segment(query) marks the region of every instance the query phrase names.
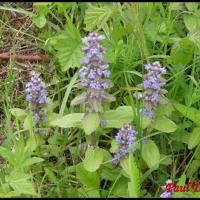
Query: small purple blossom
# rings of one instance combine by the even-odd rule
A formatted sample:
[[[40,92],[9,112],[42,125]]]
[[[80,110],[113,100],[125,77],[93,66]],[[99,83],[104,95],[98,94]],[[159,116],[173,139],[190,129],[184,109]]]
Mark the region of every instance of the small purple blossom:
[[[154,62],[155,63],[145,65],[145,69],[147,70],[147,74],[145,75],[144,76],[144,80],[142,85],[144,89],[144,96],[143,94],[144,102],[144,109],[143,114],[152,118],[154,114],[154,109],[159,103],[159,95],[167,93],[168,92],[160,87],[164,86],[166,81],[165,80],[162,76],[165,72],[166,74],[166,69],[162,67],[158,61]]]
[[[161,187],[164,191],[160,196],[160,198],[170,198],[172,195],[172,191],[170,190],[171,191],[166,190],[166,186],[163,186]],[[172,184],[172,180],[171,179],[167,179],[166,181],[166,185],[168,184]]]
[[[27,95],[26,94],[26,99],[29,103],[29,109],[32,111],[33,115],[33,120],[37,123],[41,121],[45,121],[46,118],[42,110],[42,109],[47,103],[46,97],[47,95],[46,90],[46,86],[44,82],[43,83],[40,77],[39,78],[40,74],[33,72],[31,74],[31,79],[26,85],[25,91]]]
[[[100,120],[100,125],[102,126],[106,126],[107,124],[107,120],[103,119]]]
[[[135,152],[136,148],[133,145],[136,139],[136,134],[137,136],[138,132],[134,130],[132,126],[128,124],[124,124],[124,125],[119,131],[115,137],[116,142],[119,148],[119,152],[115,155],[114,160],[115,163],[118,163],[120,158],[128,155],[128,151],[133,152],[131,153]]]

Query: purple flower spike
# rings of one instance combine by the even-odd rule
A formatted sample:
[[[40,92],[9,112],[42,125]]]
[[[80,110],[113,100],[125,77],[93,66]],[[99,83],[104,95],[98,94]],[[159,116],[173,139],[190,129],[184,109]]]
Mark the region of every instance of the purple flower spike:
[[[39,78],[40,74],[33,72],[31,74],[31,78],[30,82],[27,83],[26,86],[25,90],[27,94],[26,97],[26,99],[29,103],[29,108],[33,113],[33,120],[37,123],[45,120],[45,117],[43,112],[42,109],[47,103],[46,97],[47,95],[46,90],[46,86],[44,82],[43,83],[40,77]]]
[[[124,124],[124,125],[119,131],[115,137],[116,142],[119,148],[119,152],[115,155],[114,159],[114,163],[118,163],[121,157],[125,156],[125,158],[128,154],[127,150],[130,150],[130,152],[134,153],[136,149],[133,145],[136,139],[136,134],[137,136],[138,132],[134,130],[132,126],[128,124]],[[132,149],[129,149],[130,148]]]
[[[102,35],[98,35],[96,32],[92,32],[86,37],[82,38],[82,41],[86,46],[81,49],[84,51],[85,55],[81,63],[82,63],[83,66],[80,70],[80,87],[86,89],[87,91],[87,97],[85,101],[86,103],[86,112],[95,112],[94,104],[99,103],[103,103],[101,102],[107,101],[105,97],[105,91],[103,90],[110,88],[111,86],[110,82],[106,79],[109,78],[111,73],[108,69],[109,65],[108,64],[103,58],[105,51],[105,49],[100,45],[100,41],[106,38]]]
[[[144,109],[143,114],[150,117],[151,118],[153,118],[154,110],[154,109],[159,103],[159,95],[164,94],[168,91],[161,89],[161,86],[164,86],[166,81],[164,80],[166,79],[162,78],[162,75],[166,73],[166,69],[162,67],[158,61],[154,62],[155,63],[145,65],[145,69],[147,70],[147,74],[144,76],[144,80],[142,85],[144,89]]]

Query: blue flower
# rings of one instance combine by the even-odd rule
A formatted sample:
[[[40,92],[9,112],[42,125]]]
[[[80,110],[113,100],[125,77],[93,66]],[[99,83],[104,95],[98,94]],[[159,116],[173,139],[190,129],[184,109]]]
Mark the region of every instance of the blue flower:
[[[100,125],[103,126],[107,125],[107,120],[103,119],[100,120]]]
[[[154,62],[155,63],[145,65],[145,69],[147,70],[147,74],[144,76],[144,80],[142,85],[144,89],[144,109],[143,114],[152,118],[154,113],[154,109],[159,103],[159,95],[167,93],[167,91],[163,89],[160,88],[165,85],[165,79],[162,78],[162,76],[165,72],[166,74],[166,69],[162,67],[158,61]]]
[[[162,186],[162,189],[165,190],[160,196],[160,198],[170,198],[172,195],[172,191],[168,191],[167,192],[166,187],[167,186]],[[166,180],[166,185],[168,184],[172,184],[172,180],[171,179],[167,179],[169,180]]]
[[[119,131],[115,137],[116,142],[119,148],[119,152],[114,156],[115,163],[117,163],[121,157],[126,156],[129,154],[128,150],[133,153],[136,149],[134,145],[135,139],[136,141],[136,135],[139,133],[135,130],[134,130],[132,126],[128,124],[124,124],[124,125]]]
[[[31,74],[31,79],[26,85],[25,92],[27,93],[26,98],[26,99],[29,103],[29,108],[33,113],[33,120],[37,123],[41,121],[44,121],[44,116],[42,109],[47,103],[46,97],[47,95],[46,90],[46,86],[44,82],[42,82],[41,78],[38,76],[41,76],[37,73],[33,72]]]
[[[111,87],[110,81],[105,79],[109,78],[111,73],[108,69],[109,65],[108,64],[103,58],[104,52],[105,54],[105,49],[100,45],[100,41],[106,38],[102,35],[98,35],[96,32],[92,32],[86,37],[82,38],[82,41],[86,46],[81,49],[84,51],[85,55],[81,63],[82,63],[83,66],[80,70],[80,82],[79,86],[87,90],[86,109],[87,112],[91,112],[95,111],[94,106],[94,102],[96,103],[97,102],[101,103],[105,101],[106,101],[106,99],[104,93],[104,89],[107,89]]]

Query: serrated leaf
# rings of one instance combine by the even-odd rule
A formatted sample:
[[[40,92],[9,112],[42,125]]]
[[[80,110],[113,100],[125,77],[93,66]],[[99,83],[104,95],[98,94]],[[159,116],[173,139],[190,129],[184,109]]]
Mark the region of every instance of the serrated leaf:
[[[163,116],[159,116],[161,117],[156,118],[153,123],[152,125],[152,129],[153,128],[160,131],[167,133],[170,133],[176,131],[177,127],[177,126],[174,122],[167,118]]]
[[[9,184],[15,191],[16,192],[19,194],[23,194],[36,195],[36,193],[32,184],[28,179],[29,179],[29,176],[23,173],[21,173],[13,171],[10,175],[5,178],[6,180]]]
[[[29,166],[37,163],[45,161],[44,160],[44,159],[37,157],[32,157],[27,159],[23,162],[23,166]]]
[[[89,172],[84,168],[83,164],[80,164],[76,166],[76,172],[77,176],[82,184],[83,184],[87,187],[98,189],[99,188],[99,184],[100,182],[99,177],[97,173],[98,172]]]
[[[103,161],[103,151],[99,148],[94,149],[91,147],[89,148],[88,148],[85,154],[85,158],[83,162],[83,165],[86,170],[92,172],[96,171],[100,166]]]
[[[93,31],[98,26],[97,31],[101,29],[107,21],[111,15],[112,14],[112,10],[110,8],[102,7],[101,8],[94,6],[90,6],[86,11],[85,17],[84,18],[84,22],[86,25],[85,31]]]
[[[156,170],[159,166],[160,157],[160,153],[158,148],[154,141],[150,140],[145,144],[143,144],[142,149],[142,157],[146,163],[148,167],[153,169]]]
[[[12,151],[4,147],[0,146],[0,155],[5,159],[11,164],[14,166],[17,164],[17,161],[16,161],[14,153],[10,152]]]
[[[70,22],[67,23],[69,23],[66,29],[61,33],[55,37],[51,39],[51,42],[55,49],[58,51],[56,55],[56,58],[58,58],[58,60],[61,66],[61,70],[64,72],[68,70],[70,68],[79,67],[83,56],[83,53],[81,49],[82,44],[81,39],[79,32],[74,25]]]
[[[55,175],[51,170],[46,167],[44,168],[45,172],[45,173],[51,182],[52,183],[56,183],[57,181],[57,179]]]
[[[84,130],[86,134],[86,135],[90,135],[92,133],[99,127],[100,121],[100,117],[98,113],[86,113],[81,122]]]
[[[59,118],[60,119],[54,120],[50,122],[49,123],[50,126],[57,126],[63,128],[77,127],[81,127],[81,121],[84,115],[84,113],[71,113],[73,114],[69,114]]]
[[[188,148],[191,149],[193,149],[196,145],[200,144],[200,127],[195,127],[192,133],[190,133],[188,144]]]

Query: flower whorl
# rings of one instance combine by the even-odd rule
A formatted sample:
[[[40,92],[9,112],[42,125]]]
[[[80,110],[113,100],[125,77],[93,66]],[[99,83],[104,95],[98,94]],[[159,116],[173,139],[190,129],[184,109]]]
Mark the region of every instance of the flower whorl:
[[[101,46],[99,42],[104,39],[104,35],[98,35],[97,33],[93,32],[88,35],[88,37],[83,37],[82,42],[87,46],[83,48],[83,50],[85,52],[85,56],[82,61],[82,67],[80,70],[80,87],[83,88],[87,89],[86,99],[87,108],[86,106],[87,112],[95,112],[94,105],[95,101],[101,103],[106,100],[106,94],[103,89],[111,88],[111,84],[109,80],[106,79],[110,77],[110,72],[108,68],[109,67],[108,63],[104,60],[103,59],[103,54],[105,53],[105,49]]]
[[[118,160],[117,161],[123,156],[127,156],[128,152],[127,151],[130,147],[132,148],[131,151],[134,152],[136,151],[135,147],[132,147],[136,139],[136,134],[137,136],[138,132],[134,130],[132,126],[128,124],[124,124],[122,128],[119,131],[115,137],[116,142],[119,148],[119,152],[115,155],[114,159]]]
[[[46,90],[46,86],[44,82],[43,83],[40,77],[39,76],[41,75],[35,72],[32,72],[31,75],[31,80],[26,84],[26,88],[25,90],[27,94],[26,97],[26,99],[29,103],[29,108],[33,113],[33,119],[36,123],[40,121],[45,121],[45,117],[43,112],[42,109],[47,103],[46,98],[47,95]]]
[[[158,61],[154,62],[155,63],[145,65],[145,69],[148,71],[147,73],[144,77],[144,81],[142,85],[144,89],[144,110],[143,114],[148,116],[152,118],[154,113],[154,109],[159,103],[159,95],[167,93],[167,91],[163,89],[160,88],[164,85],[165,85],[166,80],[163,78],[162,79],[162,75],[166,73],[166,70],[163,66],[162,68],[160,64]]]

